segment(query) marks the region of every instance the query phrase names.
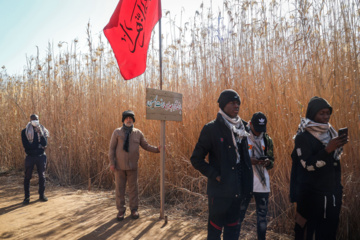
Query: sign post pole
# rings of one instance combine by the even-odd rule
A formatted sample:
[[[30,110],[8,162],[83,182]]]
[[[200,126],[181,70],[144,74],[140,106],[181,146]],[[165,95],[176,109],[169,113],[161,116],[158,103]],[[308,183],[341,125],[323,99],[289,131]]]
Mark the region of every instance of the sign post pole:
[[[160,219],[164,219],[164,214],[165,194],[165,135],[165,130],[166,126],[165,124],[165,120],[161,120],[160,133],[160,144],[161,148],[160,157]],[[160,90],[162,90],[162,48],[161,27],[161,18],[159,21],[159,47],[160,77]]]
[[[182,94],[174,92],[155,89],[147,88],[146,91],[146,119],[153,120],[160,120],[161,124],[160,135],[160,143],[161,147],[160,158],[160,219],[166,219],[164,212],[165,196],[165,132],[165,121],[182,121]]]
[[[160,201],[160,219],[164,219],[164,214],[165,194],[165,120],[161,120],[160,139],[161,150],[160,155]]]

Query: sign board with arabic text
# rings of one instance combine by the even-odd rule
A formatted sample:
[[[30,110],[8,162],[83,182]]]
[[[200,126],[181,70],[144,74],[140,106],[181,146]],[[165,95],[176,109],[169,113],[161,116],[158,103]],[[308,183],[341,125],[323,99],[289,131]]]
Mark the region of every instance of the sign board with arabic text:
[[[182,121],[182,94],[174,92],[167,91],[155,89],[147,88],[146,91],[146,119],[153,120],[177,121]]]

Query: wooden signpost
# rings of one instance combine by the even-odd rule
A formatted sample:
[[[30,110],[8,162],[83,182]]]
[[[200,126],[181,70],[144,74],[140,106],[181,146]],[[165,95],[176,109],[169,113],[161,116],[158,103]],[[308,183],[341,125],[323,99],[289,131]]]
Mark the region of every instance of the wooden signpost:
[[[146,88],[146,119],[153,120],[161,120],[160,140],[160,144],[162,149],[160,153],[160,204],[160,218],[164,219],[165,188],[165,125],[165,121],[182,121],[182,94],[173,92],[160,90],[156,89]]]
[[[174,92],[167,91],[155,89],[147,88],[146,91],[146,119],[153,120],[177,121],[182,121],[182,94]]]

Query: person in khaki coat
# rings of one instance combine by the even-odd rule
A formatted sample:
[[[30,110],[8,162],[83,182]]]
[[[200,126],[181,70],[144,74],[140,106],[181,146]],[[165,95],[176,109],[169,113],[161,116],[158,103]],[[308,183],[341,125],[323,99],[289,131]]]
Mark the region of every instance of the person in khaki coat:
[[[125,198],[126,182],[128,182],[129,205],[131,212],[131,217],[135,219],[139,218],[138,207],[139,200],[138,195],[138,183],[137,179],[138,173],[139,147],[140,146],[145,150],[150,152],[159,153],[160,151],[160,147],[156,147],[148,144],[142,132],[138,129],[134,128],[135,116],[133,111],[129,110],[123,112],[122,117],[123,126],[114,130],[111,138],[109,150],[110,169],[114,172],[116,189],[116,205],[118,210],[117,219],[120,221],[124,219],[126,210],[125,203]]]

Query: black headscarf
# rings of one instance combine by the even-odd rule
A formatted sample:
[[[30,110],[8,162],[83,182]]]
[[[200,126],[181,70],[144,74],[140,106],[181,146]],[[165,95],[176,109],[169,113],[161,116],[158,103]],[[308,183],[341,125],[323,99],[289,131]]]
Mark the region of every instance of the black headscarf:
[[[315,96],[311,98],[308,104],[306,115],[306,119],[307,118],[313,121],[314,121],[316,114],[322,109],[328,108],[330,111],[330,115],[332,112],[332,108],[330,104],[324,99],[320,97]]]

